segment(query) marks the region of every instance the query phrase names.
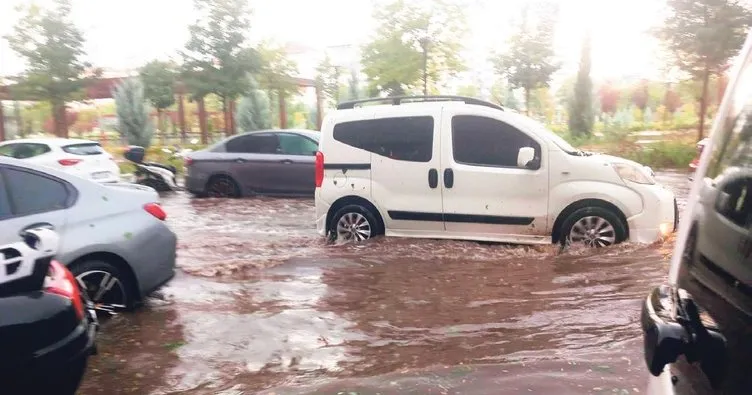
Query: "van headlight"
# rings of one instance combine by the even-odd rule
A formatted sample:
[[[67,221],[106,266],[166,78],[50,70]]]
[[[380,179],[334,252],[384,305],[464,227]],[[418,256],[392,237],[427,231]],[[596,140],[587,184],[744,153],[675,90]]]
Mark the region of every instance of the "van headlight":
[[[651,185],[655,184],[655,181],[651,175],[645,169],[630,164],[624,163],[612,163],[611,165],[617,173],[623,180],[641,184]]]

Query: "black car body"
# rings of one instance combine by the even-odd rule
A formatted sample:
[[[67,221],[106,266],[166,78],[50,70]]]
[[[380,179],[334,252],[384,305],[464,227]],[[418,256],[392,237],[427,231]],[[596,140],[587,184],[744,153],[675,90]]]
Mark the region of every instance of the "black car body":
[[[95,339],[98,323],[92,304],[86,298],[74,276],[61,264],[52,259],[56,247],[50,247],[50,240],[57,244],[56,235],[50,229],[29,230],[24,235],[24,241],[10,245],[0,246],[0,351],[0,393],[12,395],[19,394],[74,394],[85,372],[88,357],[96,352]]]
[[[656,377],[650,382],[649,394],[752,394],[752,41],[749,37],[741,56],[736,76],[732,81],[719,111],[712,135],[704,149],[686,210],[683,214],[668,283],[653,290],[644,301],[641,316],[646,360],[649,370]]]

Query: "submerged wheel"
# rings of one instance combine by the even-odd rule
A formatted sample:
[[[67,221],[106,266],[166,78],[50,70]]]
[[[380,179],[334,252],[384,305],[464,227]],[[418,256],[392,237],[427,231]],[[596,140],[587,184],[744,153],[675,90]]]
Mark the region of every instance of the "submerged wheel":
[[[116,267],[108,262],[96,260],[92,260],[83,262],[72,267],[71,271],[77,279],[81,287],[87,294],[89,298],[95,306],[98,312],[115,312],[121,310],[127,310],[133,308],[135,304],[135,299],[130,291],[132,289],[129,278],[125,275]]]
[[[599,207],[587,207],[578,210],[571,214],[564,222],[561,229],[561,243],[580,244],[593,248],[600,248],[610,246],[621,242],[625,240],[627,235],[626,226],[620,218],[609,210]]]
[[[240,189],[237,183],[229,176],[214,176],[208,183],[206,189],[206,193],[209,197],[224,198],[236,198],[241,196]]]
[[[375,215],[368,208],[358,205],[349,205],[338,210],[332,218],[330,232],[334,235],[337,240],[350,241],[363,241],[383,233],[383,230]]]

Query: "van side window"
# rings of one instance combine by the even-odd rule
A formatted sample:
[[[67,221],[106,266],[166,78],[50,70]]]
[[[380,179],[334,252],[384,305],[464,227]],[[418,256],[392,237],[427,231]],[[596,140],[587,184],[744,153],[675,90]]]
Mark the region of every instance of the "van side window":
[[[419,162],[428,162],[432,159],[433,149],[434,119],[430,116],[416,116],[412,117],[382,118],[358,121],[345,122],[335,125],[333,132],[334,139],[345,144],[396,160]]]
[[[525,147],[531,147],[535,149],[535,157],[540,159],[541,151],[540,145],[526,134],[507,124],[495,119],[479,116],[459,115],[452,118],[452,143],[454,160],[458,163],[481,166],[502,167],[508,167],[517,168],[517,157],[519,149]]]

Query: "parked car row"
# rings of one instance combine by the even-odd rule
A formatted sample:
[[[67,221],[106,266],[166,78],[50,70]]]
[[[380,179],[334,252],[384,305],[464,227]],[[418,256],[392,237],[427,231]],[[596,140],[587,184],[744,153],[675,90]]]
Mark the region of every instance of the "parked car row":
[[[256,194],[315,195],[317,232],[330,238],[361,241],[377,235],[460,239],[531,244],[556,243],[582,243],[591,247],[603,247],[624,241],[651,242],[674,231],[678,216],[674,193],[656,182],[652,170],[635,162],[616,157],[583,152],[529,118],[481,100],[451,96],[372,99],[343,103],[326,117],[320,133],[303,130],[273,130],[248,133],[232,137],[186,156],[186,189],[197,196],[238,197]]]

